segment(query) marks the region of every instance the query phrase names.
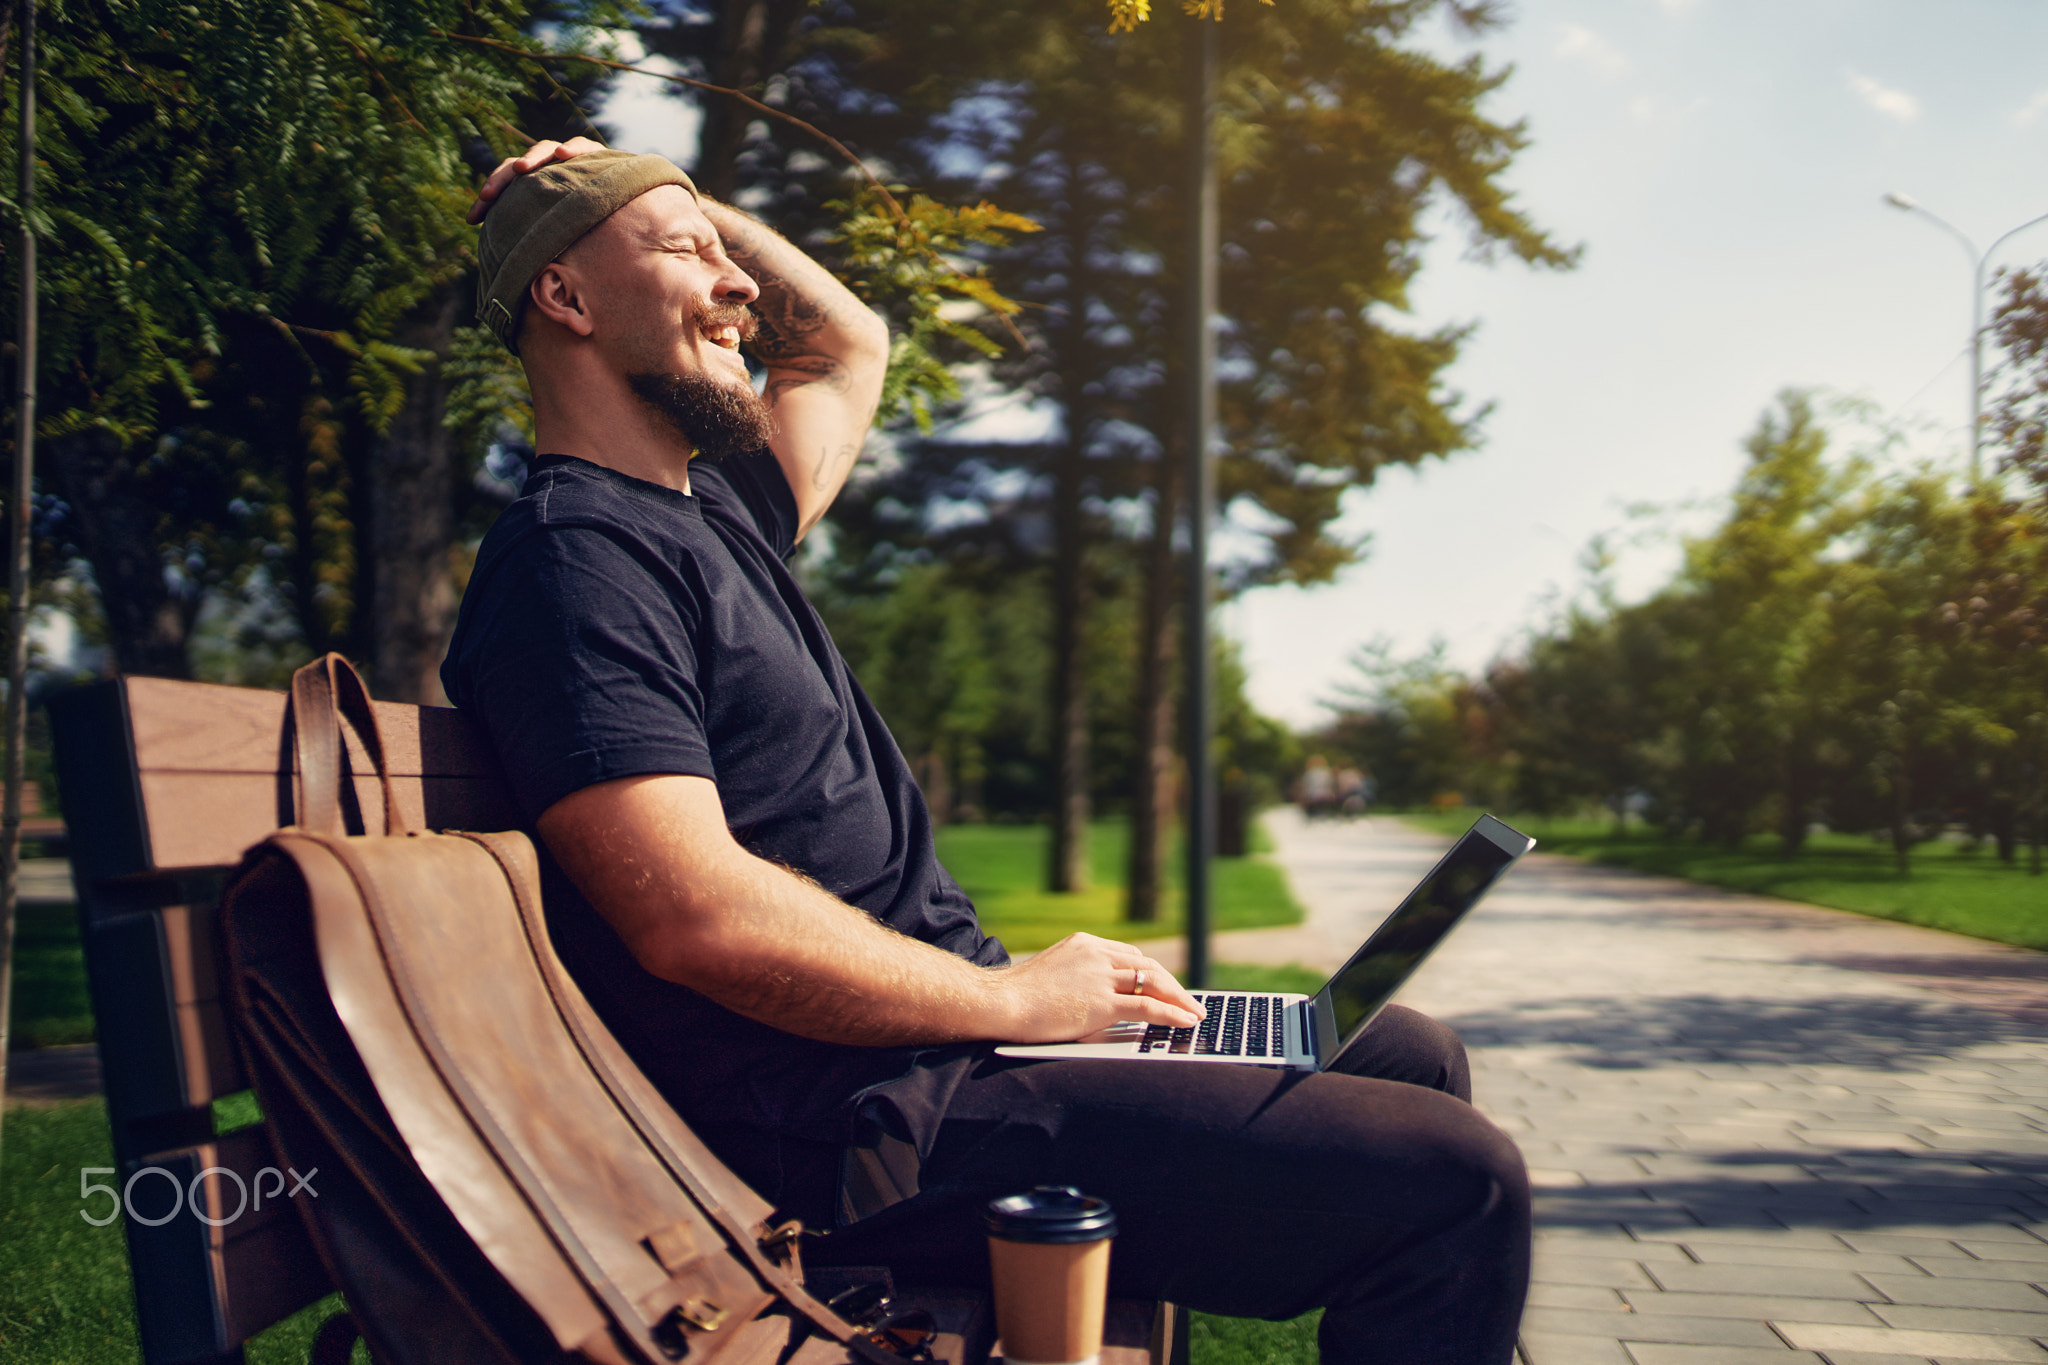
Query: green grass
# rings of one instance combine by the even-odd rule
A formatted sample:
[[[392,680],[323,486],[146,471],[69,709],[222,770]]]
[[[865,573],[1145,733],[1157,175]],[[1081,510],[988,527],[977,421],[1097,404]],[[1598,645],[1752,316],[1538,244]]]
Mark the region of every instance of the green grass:
[[[1915,846],[1908,878],[1899,878],[1890,846],[1865,835],[1815,833],[1797,855],[1785,856],[1772,836],[1754,836],[1735,849],[1668,837],[1660,831],[1635,827],[1617,838],[1608,820],[1532,819],[1510,821],[1538,841],[1541,850],[1747,892],[1769,895],[2035,949],[2048,949],[2048,878],[2029,875],[2023,865],[2003,864],[1988,847],[1973,852],[1945,839]],[[1408,822],[1440,834],[1460,834],[1477,816],[1470,810],[1403,815]]]
[[[23,905],[17,912],[10,1047],[24,1049],[92,1041],[95,1036],[75,909],[70,905]]]
[[[973,900],[984,927],[1014,951],[1037,951],[1078,930],[1129,939],[1167,937],[1182,933],[1184,910],[1182,860],[1176,848],[1169,856],[1160,920],[1140,925],[1122,919],[1128,828],[1122,821],[1097,821],[1091,826],[1089,844],[1091,885],[1085,892],[1057,894],[1043,890],[1050,831],[1042,825],[954,825],[938,831],[938,857]],[[1278,865],[1257,851],[1250,857],[1215,860],[1212,876],[1213,928],[1227,930],[1299,923],[1304,916]]]
[[[1329,975],[1296,965],[1276,966],[1219,963],[1212,965],[1210,987],[1221,990],[1256,991],[1310,995],[1321,989]]]
[[[1191,1365],[1316,1365],[1318,1358],[1316,1335],[1322,1312],[1318,1310],[1293,1320],[1278,1322],[1217,1317],[1199,1313],[1191,1314],[1189,1337]]]
[[[80,1173],[83,1168],[113,1166],[104,1102],[91,1100],[44,1106],[11,1105],[0,1133],[0,1365],[135,1365],[140,1360],[125,1239],[119,1221],[97,1228],[81,1219]],[[252,1338],[245,1348],[249,1365],[304,1365],[319,1325],[342,1305],[332,1294]],[[105,1209],[103,1195],[91,1205],[96,1215]],[[366,1363],[368,1357],[359,1343],[354,1359]]]
[[[123,1232],[119,1222],[96,1228],[80,1219],[80,1169],[113,1165],[103,1103],[88,1101],[42,1108],[10,1107],[0,1136],[0,1361],[7,1365],[97,1365],[138,1360]]]

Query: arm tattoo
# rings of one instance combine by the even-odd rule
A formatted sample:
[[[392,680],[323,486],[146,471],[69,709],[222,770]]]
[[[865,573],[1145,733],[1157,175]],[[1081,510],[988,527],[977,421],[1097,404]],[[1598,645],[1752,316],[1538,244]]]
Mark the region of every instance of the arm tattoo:
[[[754,279],[761,292],[753,307],[760,323],[751,345],[763,360],[779,366],[794,358],[812,355],[811,341],[834,320],[826,305],[792,285],[791,281],[768,266],[760,254],[753,233],[728,233],[725,242],[727,253],[737,265]]]
[[[830,313],[822,304],[789,288],[786,280],[763,270],[754,276],[762,291],[753,308],[761,321],[752,342],[756,352],[770,364],[788,364],[798,358],[812,355],[812,340],[832,321]]]
[[[837,480],[837,474],[842,466],[849,469],[859,456],[863,443],[857,441],[843,444],[835,454],[823,454],[814,469],[812,478],[814,488],[821,492],[832,488]]]
[[[844,395],[851,388],[851,377],[845,365],[830,357],[801,354],[776,361],[778,368],[790,372],[770,382],[765,395],[772,404],[788,390],[819,384],[827,392],[837,395]],[[758,332],[754,342],[759,347]]]

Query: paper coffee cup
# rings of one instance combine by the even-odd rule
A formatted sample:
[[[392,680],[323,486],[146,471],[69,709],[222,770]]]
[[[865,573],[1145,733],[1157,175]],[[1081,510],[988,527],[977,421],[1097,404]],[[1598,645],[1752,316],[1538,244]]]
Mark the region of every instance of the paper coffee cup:
[[[1005,1365],[1094,1365],[1100,1358],[1106,1304],[1110,1245],[1116,1231],[1115,1215],[1109,1204],[1070,1187],[1041,1186],[1028,1193],[992,1200],[985,1211],[999,1331]]]

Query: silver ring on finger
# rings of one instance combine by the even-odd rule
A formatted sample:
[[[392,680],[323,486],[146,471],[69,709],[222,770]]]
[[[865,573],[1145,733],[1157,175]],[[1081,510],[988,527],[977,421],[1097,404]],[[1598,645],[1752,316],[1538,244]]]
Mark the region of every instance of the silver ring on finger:
[[[1136,970],[1134,977],[1133,994],[1139,996],[1144,994],[1148,974],[1143,970]]]

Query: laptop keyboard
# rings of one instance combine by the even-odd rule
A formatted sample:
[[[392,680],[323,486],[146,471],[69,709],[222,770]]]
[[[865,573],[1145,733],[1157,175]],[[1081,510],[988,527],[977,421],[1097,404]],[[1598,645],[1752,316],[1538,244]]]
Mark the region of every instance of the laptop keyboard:
[[[1195,993],[1194,998],[1208,1007],[1208,1015],[1199,1026],[1178,1029],[1156,1024],[1150,1025],[1138,1046],[1139,1053],[1158,1052],[1203,1055],[1258,1057],[1286,1056],[1285,1019],[1290,1002],[1282,996],[1211,996]]]

